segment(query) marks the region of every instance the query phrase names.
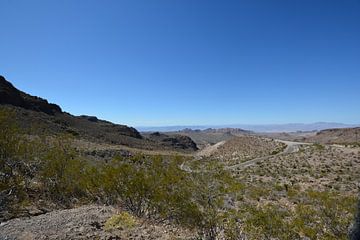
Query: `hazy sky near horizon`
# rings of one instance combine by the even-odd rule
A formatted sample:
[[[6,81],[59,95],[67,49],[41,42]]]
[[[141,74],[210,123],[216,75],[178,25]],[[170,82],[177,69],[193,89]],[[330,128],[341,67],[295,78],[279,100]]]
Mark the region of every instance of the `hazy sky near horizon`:
[[[331,1],[327,0],[259,0],[237,1],[187,0],[116,0],[110,1],[74,0],[54,1],[0,0],[0,72],[18,88],[31,94],[40,96],[60,105],[66,111],[76,115],[84,114],[97,116],[104,119],[136,126],[185,125],[212,125],[245,123],[252,124],[326,121],[352,123],[360,123],[360,0]]]

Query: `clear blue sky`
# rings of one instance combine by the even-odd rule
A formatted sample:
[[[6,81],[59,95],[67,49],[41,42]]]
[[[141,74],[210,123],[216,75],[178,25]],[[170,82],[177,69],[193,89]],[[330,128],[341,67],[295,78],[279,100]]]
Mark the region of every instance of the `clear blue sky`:
[[[98,1],[82,0],[43,1],[31,0],[0,0],[0,72],[18,88],[61,105],[64,110],[77,115],[84,114],[93,115],[116,122],[137,126],[251,123],[249,124],[330,121],[350,123],[360,123],[360,0],[265,0],[261,1],[159,0]]]

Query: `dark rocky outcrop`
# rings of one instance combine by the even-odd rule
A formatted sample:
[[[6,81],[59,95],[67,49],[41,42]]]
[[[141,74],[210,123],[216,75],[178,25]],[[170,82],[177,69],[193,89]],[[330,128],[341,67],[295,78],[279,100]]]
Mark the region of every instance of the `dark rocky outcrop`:
[[[160,142],[165,146],[170,146],[179,149],[184,149],[198,150],[198,148],[196,144],[190,137],[182,135],[176,135],[178,134],[172,135],[170,136],[162,133],[156,132],[155,132],[148,135],[149,139],[155,141]]]
[[[50,103],[46,100],[36,96],[32,96],[17,89],[1,75],[0,77],[0,105],[11,107],[18,107],[15,109],[17,119],[23,127],[27,128],[35,124],[41,124],[43,129],[48,132],[53,133],[65,132],[78,136],[88,138],[98,139],[102,141],[119,144],[125,144],[132,145],[132,140],[121,138],[125,136],[133,138],[142,139],[141,134],[134,128],[101,120],[94,116],[88,116],[84,115],[77,117],[62,111],[62,110],[58,105]]]
[[[58,105],[50,103],[46,100],[39,97],[29,95],[17,89],[9,82],[2,76],[0,76],[0,104],[7,104],[27,109],[47,113],[45,114],[53,115],[57,113],[62,113],[61,109]]]
[[[93,116],[81,115],[80,118],[83,118],[91,122],[97,122],[100,120],[95,116]]]

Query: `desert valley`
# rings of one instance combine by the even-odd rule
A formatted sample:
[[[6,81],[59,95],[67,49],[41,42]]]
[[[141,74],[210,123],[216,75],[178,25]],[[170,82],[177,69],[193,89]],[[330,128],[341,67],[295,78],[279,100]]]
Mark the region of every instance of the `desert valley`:
[[[298,0],[190,0],[60,0],[0,0],[0,240],[360,240],[360,1]]]
[[[357,233],[355,219],[359,190],[360,154],[360,128],[344,128],[307,132],[269,133],[252,131],[236,128],[206,129],[202,130],[192,129],[164,132],[139,132],[134,128],[101,120],[94,116],[75,116],[62,110],[60,106],[20,91],[4,78],[0,78],[0,239],[207,239],[347,239],[352,232],[354,239]]]

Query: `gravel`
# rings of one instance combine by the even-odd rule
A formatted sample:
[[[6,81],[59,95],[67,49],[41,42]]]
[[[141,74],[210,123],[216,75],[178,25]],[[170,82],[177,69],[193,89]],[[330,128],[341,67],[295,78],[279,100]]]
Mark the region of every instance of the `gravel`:
[[[88,205],[77,208],[62,210],[58,210],[29,218],[21,218],[13,219],[9,221],[0,223],[0,240],[8,240],[21,239],[26,240],[77,239],[96,239],[100,240],[121,239],[143,240],[148,239],[191,239],[194,234],[186,230],[177,228],[173,226],[164,224],[156,224],[145,220],[139,219],[140,224],[133,229],[121,229],[109,231],[104,231],[104,224],[113,214],[117,214],[122,211],[111,206]]]

